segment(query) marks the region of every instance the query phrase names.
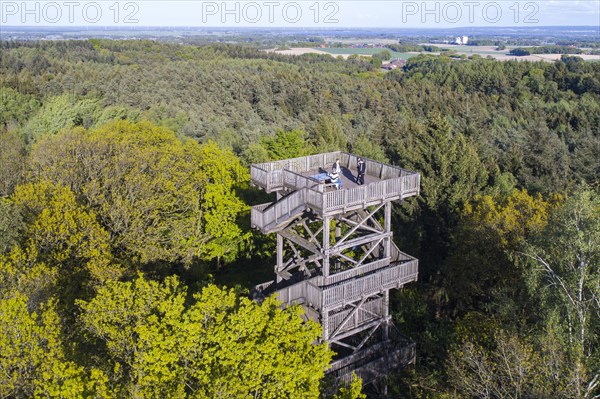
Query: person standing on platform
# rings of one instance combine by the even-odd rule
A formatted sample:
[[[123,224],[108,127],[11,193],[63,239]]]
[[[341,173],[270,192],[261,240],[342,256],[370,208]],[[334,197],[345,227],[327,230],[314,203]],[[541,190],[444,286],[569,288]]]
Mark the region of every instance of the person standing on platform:
[[[332,172],[340,174],[341,173],[340,160],[341,159],[336,159],[332,167]]]
[[[357,178],[356,180],[357,184],[362,185],[364,184],[364,180],[366,168],[366,163],[363,158],[358,158],[357,165]]]
[[[336,160],[332,167],[332,171],[329,175],[331,181],[335,186],[338,190],[342,188],[342,182],[340,174],[341,172],[340,161],[341,160],[337,159]]]

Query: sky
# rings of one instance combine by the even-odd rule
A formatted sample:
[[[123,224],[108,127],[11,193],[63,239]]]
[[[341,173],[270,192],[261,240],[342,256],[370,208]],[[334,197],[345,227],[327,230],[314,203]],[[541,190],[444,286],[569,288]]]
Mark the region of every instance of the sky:
[[[121,1],[111,0],[21,1],[0,0],[0,30],[2,25],[19,26],[85,26],[91,28],[102,26],[132,26],[261,27],[296,28],[306,27],[333,28],[425,28],[482,27],[587,26],[600,26],[600,0],[546,0],[542,1],[494,0],[437,1],[425,0],[334,0],[294,0],[235,1],[163,0]]]

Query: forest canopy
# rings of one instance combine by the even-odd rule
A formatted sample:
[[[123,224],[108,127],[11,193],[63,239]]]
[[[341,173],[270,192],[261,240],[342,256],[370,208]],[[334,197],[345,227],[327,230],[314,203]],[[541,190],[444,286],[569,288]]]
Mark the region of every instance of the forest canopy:
[[[273,298],[259,304],[248,300],[248,290],[272,273],[274,240],[249,229],[249,206],[268,200],[249,185],[248,164],[335,150],[349,151],[421,173],[421,196],[394,207],[394,239],[400,248],[420,259],[418,283],[392,294],[392,314],[398,328],[417,342],[417,364],[390,376],[390,395],[401,398],[594,398],[600,394],[600,64],[565,55],[554,63],[482,59],[461,60],[423,54],[409,60],[405,68],[386,73],[359,59],[343,60],[324,55],[283,56],[244,46],[217,44],[201,46],[138,41],[78,41],[0,42],[0,347],[0,397],[264,397],[315,398],[325,392],[323,374],[333,354],[324,344],[313,344],[320,335],[319,325],[303,322],[300,308],[281,309]],[[359,381],[337,392],[339,398],[360,398]]]

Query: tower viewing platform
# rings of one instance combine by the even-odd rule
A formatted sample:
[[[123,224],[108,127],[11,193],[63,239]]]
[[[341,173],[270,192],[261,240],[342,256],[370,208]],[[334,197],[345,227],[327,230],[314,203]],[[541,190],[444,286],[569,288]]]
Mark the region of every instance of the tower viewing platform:
[[[359,156],[343,152],[327,153],[253,165],[251,167],[251,182],[269,192],[287,192],[295,195],[288,195],[275,203],[264,204],[252,209],[252,225],[266,233],[277,230],[276,226],[296,214],[308,208],[322,216],[339,214],[353,209],[359,209],[389,201],[399,200],[420,194],[420,174],[368,159],[366,163],[365,185],[357,185],[353,172]],[[343,185],[340,191],[315,177],[329,170],[336,159],[340,159]]]
[[[339,380],[348,380],[354,371],[368,384],[384,374],[386,369],[403,366],[415,360],[415,344],[395,331],[389,313],[389,289],[398,289],[418,279],[418,260],[400,251],[393,241],[391,222],[392,202],[420,194],[420,174],[372,160],[366,159],[366,171],[363,184],[359,185],[356,178],[358,156],[343,152],[332,152],[253,165],[251,169],[252,183],[270,193],[276,193],[275,201],[252,207],[251,215],[252,226],[266,234],[277,233],[276,279],[255,287],[253,294],[258,301],[268,295],[277,295],[284,305],[298,304],[304,308],[306,318],[320,323],[323,328],[323,339],[338,353],[328,372]],[[327,177],[336,159],[340,159],[341,175],[341,189]]]

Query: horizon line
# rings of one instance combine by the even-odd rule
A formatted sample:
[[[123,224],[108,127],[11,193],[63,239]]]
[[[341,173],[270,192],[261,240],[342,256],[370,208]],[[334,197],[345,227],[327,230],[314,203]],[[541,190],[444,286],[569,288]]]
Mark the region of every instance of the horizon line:
[[[297,30],[304,29],[327,30],[361,30],[365,29],[376,30],[405,29],[447,30],[456,29],[529,29],[552,28],[587,28],[600,31],[600,25],[551,25],[529,26],[466,26],[432,27],[420,27],[416,26],[408,27],[392,27],[394,26],[380,27],[363,26],[353,27],[348,26],[332,27],[328,26],[324,27],[320,26],[294,26],[290,27],[278,26],[212,26],[190,25],[99,25],[95,26],[83,25],[4,25],[0,30],[0,36],[3,29],[12,28],[31,28],[78,29],[103,28],[118,29],[162,28],[167,29],[189,28],[200,29],[280,29]]]

